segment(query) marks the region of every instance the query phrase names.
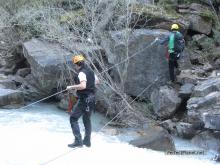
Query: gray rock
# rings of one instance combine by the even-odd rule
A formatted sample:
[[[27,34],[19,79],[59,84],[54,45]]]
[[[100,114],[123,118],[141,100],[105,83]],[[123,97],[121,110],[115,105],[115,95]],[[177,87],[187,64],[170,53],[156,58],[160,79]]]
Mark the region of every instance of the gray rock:
[[[210,129],[216,130],[220,130],[220,113],[216,114],[208,113],[203,113],[203,121],[205,125],[204,127]],[[220,110],[220,106],[219,104],[219,108]]]
[[[129,36],[126,31],[119,31],[110,33],[110,40],[103,40],[102,44],[105,49],[107,53],[108,61],[111,65],[118,64],[115,71],[119,73],[120,80],[117,82],[121,82],[122,89],[128,94],[134,96],[138,96],[143,90],[147,88],[147,90],[143,93],[141,97],[149,97],[152,90],[155,86],[160,86],[165,84],[169,78],[168,73],[168,65],[166,61],[165,54],[165,47],[158,44],[153,44],[154,39],[160,35],[168,35],[168,32],[164,32],[157,30],[148,30],[140,29],[131,31]],[[126,40],[127,35],[130,37]],[[123,62],[128,61],[125,63]]]
[[[220,92],[213,92],[204,97],[193,97],[188,100],[187,105],[187,114],[188,120],[190,123],[199,122],[203,122],[203,113],[210,113],[219,112],[219,108],[218,106],[220,98]]]
[[[58,87],[58,82],[62,84],[62,83],[58,81],[61,79],[61,72],[63,69],[65,61],[71,61],[71,58],[72,54],[59,46],[60,45],[50,43],[46,41],[42,41],[37,39],[32,39],[31,41],[25,42],[23,46],[24,50],[24,54],[28,61],[31,67],[31,75],[30,84],[35,88],[38,93],[38,97],[36,98],[42,97],[40,98],[47,96],[52,93],[52,91]],[[29,97],[34,97],[34,95],[33,95]],[[33,93],[35,92],[34,90]]]
[[[194,3],[193,2],[189,8],[188,15],[187,13],[188,17],[188,18],[191,23],[191,29],[194,31],[208,35],[211,33],[212,25],[212,19],[207,19],[203,18],[201,14],[206,13],[207,13],[208,10],[211,14],[211,10],[210,12],[209,10],[210,9],[202,5]]]
[[[178,76],[177,74],[177,82],[178,82],[182,84],[188,84],[186,83],[193,84],[197,84],[198,78],[198,76],[191,71],[193,70],[188,69],[186,70],[181,70],[181,72]]]
[[[166,86],[161,86],[159,90],[157,89],[155,89],[151,95],[151,102],[153,103],[153,107],[154,111],[159,117],[164,118],[168,118],[172,116],[174,114],[181,102],[181,100],[178,96],[177,92],[173,89]]]
[[[147,148],[159,151],[173,151],[175,150],[175,146],[172,138],[168,133],[167,131],[160,127],[153,127],[148,129],[144,132],[144,136],[134,140],[130,141],[129,143],[137,147],[143,148]]]
[[[160,123],[161,126],[167,130],[169,130],[167,131],[173,135],[178,136],[182,138],[190,139],[198,133],[198,131],[196,130],[194,125],[189,123],[181,122],[174,122],[170,120],[167,120]]]
[[[16,85],[14,81],[7,79],[3,80],[0,80],[0,83],[3,88],[8,89],[16,89]]]
[[[196,130],[193,124],[181,122],[178,122],[176,126],[177,135],[180,137],[190,139],[197,134],[198,131]]]
[[[207,131],[203,132],[197,135],[191,140],[193,144],[197,145],[198,146],[207,150],[210,150],[220,152],[220,132],[218,131],[212,132],[214,131]]]
[[[24,97],[22,92],[17,90],[7,89],[1,89],[0,87],[0,104],[1,108],[3,106],[11,105],[20,104],[20,105],[24,104]]]
[[[220,58],[219,58],[215,61],[214,65],[215,69],[216,69],[220,70]],[[220,51],[220,50],[219,49],[219,51]]]
[[[194,51],[189,53],[190,60],[192,64],[196,65],[200,64],[200,65],[205,63],[205,61],[204,56],[202,51],[196,50]]]
[[[180,98],[184,98],[185,99],[190,97],[193,91],[194,85],[195,84],[186,83],[188,84],[184,84],[183,87],[182,85],[179,91],[179,96]]]
[[[23,69],[19,69],[16,74],[22,77],[26,77],[27,75],[31,73],[31,69],[29,68],[21,68]]]
[[[194,97],[203,97],[209,94],[210,93],[217,91],[220,91],[220,78],[211,78],[213,79],[209,79],[200,83],[196,86],[195,86],[193,94]]]
[[[220,96],[220,92],[213,92],[204,97],[193,97],[188,100],[187,108],[190,109],[197,109],[206,107],[212,105],[217,102],[218,102]]]
[[[185,49],[181,54],[180,59],[178,61],[179,69],[181,70],[190,69],[192,66],[190,59],[190,55],[189,51],[185,48]]]

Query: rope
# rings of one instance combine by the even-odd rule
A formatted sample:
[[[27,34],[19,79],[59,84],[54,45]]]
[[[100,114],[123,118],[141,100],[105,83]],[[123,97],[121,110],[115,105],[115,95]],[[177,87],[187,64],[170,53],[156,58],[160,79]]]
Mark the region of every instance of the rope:
[[[44,98],[30,104],[26,106],[20,108],[17,110],[22,109],[23,109],[33,105],[47,99],[59,94],[65,92],[63,91],[67,91],[67,89],[63,90],[59,92],[53,94]]]
[[[105,72],[106,72],[115,67],[127,61],[131,58],[132,58],[137,55],[139,55],[137,54],[141,52],[140,51],[136,53],[135,53],[131,56],[128,57],[124,60],[123,60],[116,64],[111,67],[109,67],[109,68],[105,70],[98,74],[100,74],[100,75],[104,73]],[[158,38],[155,38],[155,40],[151,42],[148,46],[145,47],[142,51],[148,48],[158,41]]]
[[[64,92],[68,90],[66,89],[61,91],[60,91],[51,95],[41,99],[37,101],[22,107],[21,107],[16,110],[19,110],[24,109],[23,112],[24,111],[28,111],[30,109],[26,109],[26,110],[25,109],[26,108],[40,102],[47,99],[59,94]],[[12,111],[14,112],[10,112],[7,114],[12,114],[16,112],[17,111]]]
[[[76,149],[76,148],[73,149],[67,152],[61,154],[49,160],[44,163],[40,164],[41,165],[46,165],[59,159],[67,155]],[[109,121],[101,128],[97,131],[97,133],[100,132],[107,126],[116,118],[123,112],[126,110],[126,107],[123,109],[118,113],[117,113],[115,117],[114,117]],[[157,81],[158,81],[158,77],[149,85],[141,92],[128,104],[131,104],[139,97],[148,89]],[[93,139],[95,136],[97,135],[93,136]]]

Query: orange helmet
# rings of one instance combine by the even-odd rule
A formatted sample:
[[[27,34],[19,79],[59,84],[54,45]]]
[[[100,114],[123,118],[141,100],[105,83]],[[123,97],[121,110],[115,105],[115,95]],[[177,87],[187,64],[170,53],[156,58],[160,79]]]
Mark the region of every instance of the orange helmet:
[[[73,56],[72,61],[75,65],[77,63],[80,62],[85,61],[85,59],[83,55],[81,54]]]

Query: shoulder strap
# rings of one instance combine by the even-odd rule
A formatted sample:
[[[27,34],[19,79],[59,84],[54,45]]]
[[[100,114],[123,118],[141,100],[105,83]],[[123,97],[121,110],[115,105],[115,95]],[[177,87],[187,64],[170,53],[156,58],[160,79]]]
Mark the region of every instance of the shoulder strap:
[[[169,36],[168,49],[169,53],[175,52],[174,51],[174,42],[175,34],[173,33],[172,32]]]

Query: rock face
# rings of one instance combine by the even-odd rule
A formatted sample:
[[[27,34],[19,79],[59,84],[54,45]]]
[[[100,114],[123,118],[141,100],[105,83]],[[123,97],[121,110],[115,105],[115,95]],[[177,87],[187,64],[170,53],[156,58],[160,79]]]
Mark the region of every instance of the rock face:
[[[16,90],[6,89],[1,89],[0,87],[0,106],[6,106],[11,105],[24,104],[24,97],[22,92]]]
[[[31,95],[31,97],[41,97],[48,96],[53,90],[57,88],[59,83],[63,84],[60,82],[62,77],[62,72],[64,69],[64,63],[71,60],[71,53],[63,49],[58,45],[36,39],[33,39],[23,44],[24,52],[24,54],[28,61],[31,67],[31,75],[26,76],[27,83],[25,88],[32,90],[32,93],[35,93],[35,95]]]
[[[167,131],[173,135],[178,136],[180,137],[189,139],[196,135],[198,132],[198,131],[195,127],[194,125],[188,123],[182,122],[174,122],[169,119],[169,120],[164,121],[160,123],[161,126],[167,130],[169,130]]]
[[[104,40],[102,44],[106,50],[109,63],[113,65],[118,64],[115,69],[119,75],[119,80],[116,82],[121,82],[122,89],[128,94],[134,96],[138,96],[144,89],[149,88],[142,95],[142,97],[149,97],[151,92],[154,87],[150,88],[149,85],[156,86],[160,86],[165,84],[169,78],[168,73],[168,64],[166,60],[165,54],[165,50],[164,46],[154,43],[155,38],[161,34],[168,35],[168,32],[164,32],[157,30],[150,30],[139,29],[130,32],[129,37],[125,36],[125,31],[110,32],[110,40]]]
[[[204,113],[203,116],[203,121],[205,124],[205,126],[204,127],[209,129],[218,130],[220,131],[220,113],[216,114],[212,114]],[[220,104],[219,107],[220,109]]]
[[[209,8],[200,4],[194,3],[193,3],[188,7],[186,9],[185,5],[182,9],[180,7],[179,12],[186,15],[191,24],[190,29],[194,31],[208,35],[211,33],[212,25],[212,19],[210,17],[211,12]]]
[[[211,78],[213,79],[209,79],[206,81],[202,82],[202,83],[197,85],[194,90],[193,95],[193,96],[198,97],[203,97],[211,93],[216,91],[220,91],[220,78]]]
[[[160,90],[156,89],[155,89],[151,95],[151,101],[153,104],[154,111],[159,117],[164,118],[168,118],[172,116],[173,115],[180,104],[181,103],[181,99],[178,96],[177,92],[173,89],[166,86],[163,86],[158,89]]]
[[[189,122],[193,123],[194,122],[204,122],[204,123],[208,128],[211,120],[215,121],[216,119],[215,115],[213,114],[219,114],[220,112],[220,87],[219,89],[220,82],[220,78],[213,78],[202,82],[195,86],[192,96],[188,101],[187,104],[187,113]],[[204,118],[204,115],[206,115],[207,119]]]
[[[192,139],[192,143],[196,144],[198,146],[208,150],[217,151],[219,154],[220,152],[220,132],[218,131],[214,132],[210,131],[206,131],[204,132],[203,132],[199,134]]]
[[[154,127],[147,129],[144,134],[145,134],[143,137],[130,141],[130,145],[131,144],[137,147],[143,148],[147,148],[160,151],[171,151],[175,150],[175,147],[173,141],[171,137],[168,133],[167,131],[160,127]]]

